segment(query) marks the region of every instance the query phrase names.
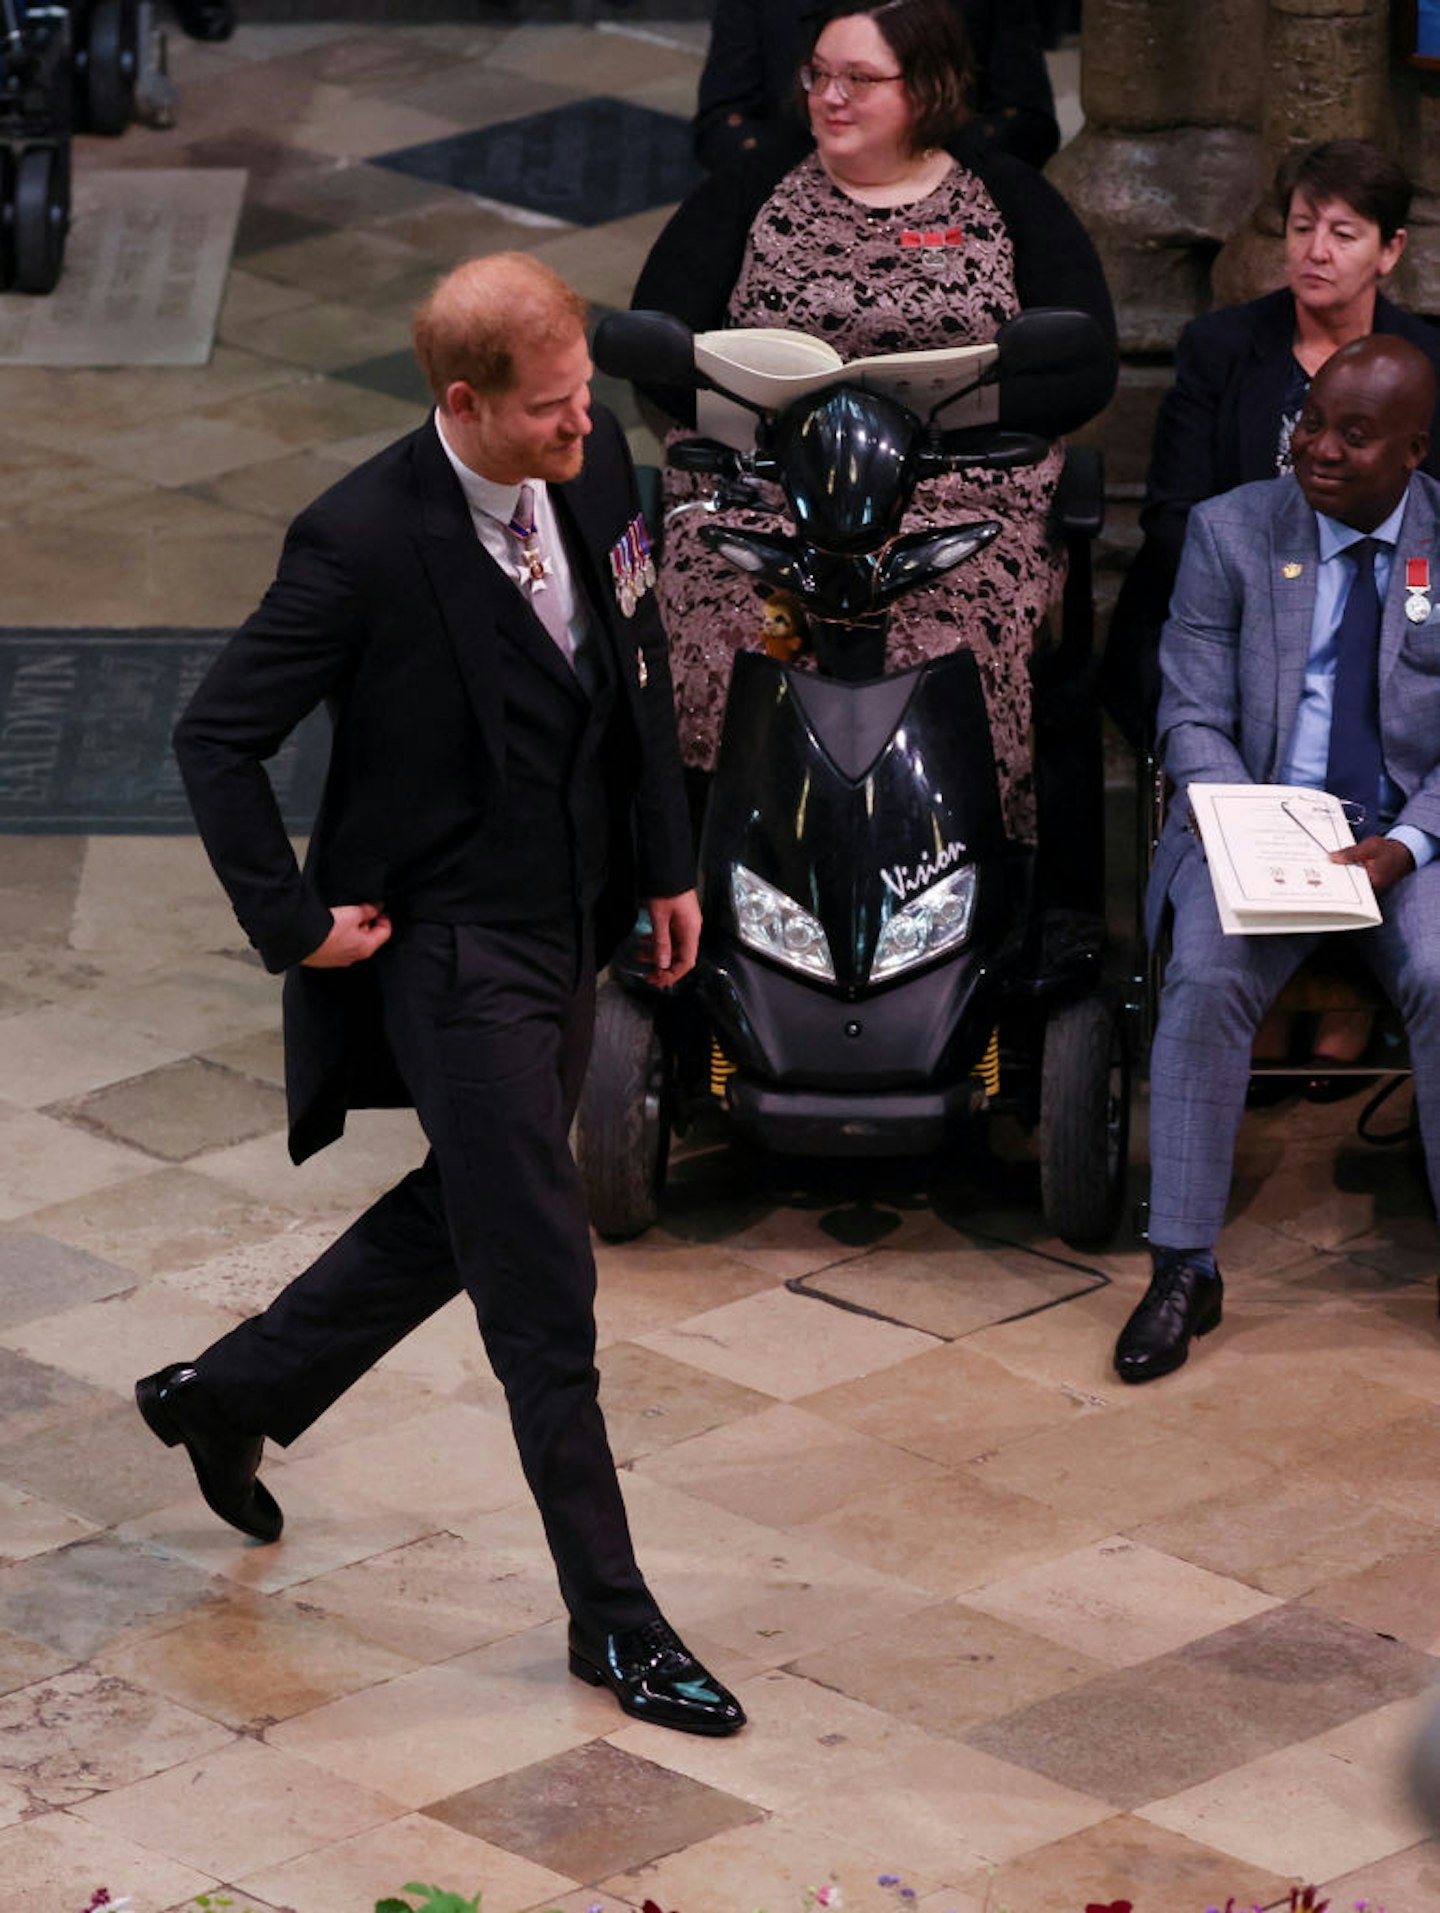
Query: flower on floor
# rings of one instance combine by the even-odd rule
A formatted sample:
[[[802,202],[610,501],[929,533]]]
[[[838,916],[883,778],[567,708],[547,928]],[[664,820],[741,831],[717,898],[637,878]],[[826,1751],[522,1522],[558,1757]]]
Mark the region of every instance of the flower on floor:
[[[377,1901],[374,1913],[480,1913],[480,1894],[469,1900],[435,1887],[412,1883],[402,1889],[408,1894],[426,1896],[416,1904],[394,1898]],[[804,1913],[840,1913],[844,1903],[840,1888],[833,1880],[821,1886],[806,1889],[803,1898]],[[1318,1898],[1318,1887],[1291,1887],[1285,1913],[1329,1913],[1331,1901]],[[917,1890],[897,1874],[881,1874],[875,1883],[891,1893],[902,1913],[909,1913],[918,1898]],[[1138,1908],[1128,1899],[1088,1903],[1082,1913],[1152,1913],[1151,1908]],[[130,1902],[112,1902],[102,1887],[83,1913],[122,1913]],[[1245,1908],[1231,1896],[1222,1908],[1212,1904],[1203,1913],[1267,1913],[1258,1903]],[[1384,1906],[1363,1899],[1352,1902],[1352,1913],[1385,1913]],[[642,1903],[641,1913],[666,1913],[659,1903],[649,1898]],[[602,1904],[590,1907],[587,1913],[605,1913]],[[1009,1913],[1002,1905],[995,1913]]]
[[[115,1899],[104,1885],[96,1888],[82,1913],[113,1913],[127,1913],[132,1906],[130,1897]]]
[[[1287,1913],[1326,1913],[1332,1902],[1318,1897],[1319,1889],[1313,1885],[1302,1887],[1291,1887],[1287,1904]],[[1255,1904],[1247,1910],[1232,1898],[1228,1899],[1224,1908],[1212,1907],[1206,1909],[1206,1913],[1266,1913],[1264,1909]],[[1362,1899],[1352,1902],[1352,1913],[1385,1913],[1385,1908],[1378,1903]]]
[[[481,1896],[479,1891],[470,1899],[432,1885],[411,1882],[404,1885],[403,1892],[410,1895],[424,1896],[413,1907],[409,1901],[388,1897],[376,1902],[375,1913],[479,1913]]]

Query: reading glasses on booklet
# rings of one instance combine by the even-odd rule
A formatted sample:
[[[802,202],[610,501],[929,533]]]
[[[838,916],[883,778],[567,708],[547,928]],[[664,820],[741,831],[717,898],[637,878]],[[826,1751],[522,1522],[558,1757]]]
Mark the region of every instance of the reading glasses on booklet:
[[[840,102],[848,103],[857,98],[863,101],[877,85],[902,82],[904,74],[878,75],[855,69],[832,70],[813,62],[800,67],[798,76],[802,89],[807,93],[823,94],[827,86],[833,85]]]
[[[1328,821],[1330,816],[1327,807],[1312,800],[1296,799],[1283,799],[1281,805],[1282,812],[1320,847],[1328,853],[1339,846],[1326,841],[1313,825],[1322,821]],[[1340,806],[1353,833],[1362,822],[1365,814],[1365,806],[1353,800],[1340,799]]]
[[[1313,826],[1332,821],[1333,813],[1328,802],[1295,798],[1283,798],[1278,806],[1281,812],[1294,823],[1327,855],[1342,845],[1328,840]],[[1338,799],[1338,804],[1353,832],[1364,818],[1364,806],[1352,799]],[[1192,836],[1201,837],[1200,826],[1192,808],[1186,819],[1186,829]]]

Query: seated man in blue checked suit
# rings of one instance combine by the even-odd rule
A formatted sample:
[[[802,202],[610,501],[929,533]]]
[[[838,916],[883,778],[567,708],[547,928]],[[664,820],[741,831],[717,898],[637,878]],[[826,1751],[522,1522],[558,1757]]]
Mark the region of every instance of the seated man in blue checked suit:
[[[1222,1285],[1214,1254],[1225,1213],[1256,1025],[1322,934],[1222,935],[1206,860],[1187,824],[1192,781],[1288,783],[1328,788],[1365,811],[1355,844],[1335,857],[1366,866],[1384,916],[1380,926],[1347,935],[1402,1013],[1411,1048],[1417,1104],[1431,1190],[1440,1196],[1440,866],[1433,861],[1440,833],[1440,486],[1421,473],[1437,386],[1431,362],[1407,340],[1375,334],[1340,349],[1315,378],[1292,439],[1293,475],[1241,486],[1194,509],[1162,643],[1159,748],[1176,793],[1150,877],[1146,927],[1153,940],[1169,911],[1174,936],[1152,1053],[1150,1236],[1154,1277],[1116,1343],[1115,1366],[1124,1381],[1141,1383],[1174,1370],[1221,1319]]]

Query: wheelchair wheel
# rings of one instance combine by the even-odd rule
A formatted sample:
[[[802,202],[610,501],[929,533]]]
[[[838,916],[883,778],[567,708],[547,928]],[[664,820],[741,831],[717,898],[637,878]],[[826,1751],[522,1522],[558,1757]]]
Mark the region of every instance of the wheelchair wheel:
[[[670,1138],[669,1058],[652,1008],[607,977],[597,993],[595,1033],[590,1062],[577,1113],[575,1143],[576,1157],[594,1229],[605,1240],[623,1241],[641,1234],[655,1222],[666,1175]]]
[[[134,116],[134,102],[140,55],[138,10],[134,0],[93,0],[83,56],[83,96],[84,122],[91,132],[108,135],[122,134]]]
[[[11,150],[7,144],[0,143],[0,293],[11,289],[14,276],[13,228],[14,224],[14,170]]]
[[[52,291],[60,276],[68,224],[68,183],[63,159],[54,147],[34,146],[23,153],[15,172],[11,242],[15,290],[43,295]]]
[[[1118,1005],[1109,991],[1097,990],[1056,1008],[1046,1023],[1043,1048],[1040,1111],[1040,1160],[1042,1203],[1047,1224],[1066,1241],[1078,1245],[1102,1243],[1114,1233],[1123,1207],[1129,1132],[1129,1073],[1126,1035]]]

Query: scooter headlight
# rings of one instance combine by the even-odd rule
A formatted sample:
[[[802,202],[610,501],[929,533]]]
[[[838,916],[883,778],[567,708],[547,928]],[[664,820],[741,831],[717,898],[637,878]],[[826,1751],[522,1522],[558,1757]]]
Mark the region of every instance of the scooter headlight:
[[[892,914],[881,932],[870,974],[872,981],[882,980],[929,959],[965,941],[969,934],[977,890],[977,866],[970,864],[940,880]]]
[[[817,919],[794,900],[737,863],[731,869],[731,896],[742,944],[803,974],[834,982],[835,972],[826,934]]]

